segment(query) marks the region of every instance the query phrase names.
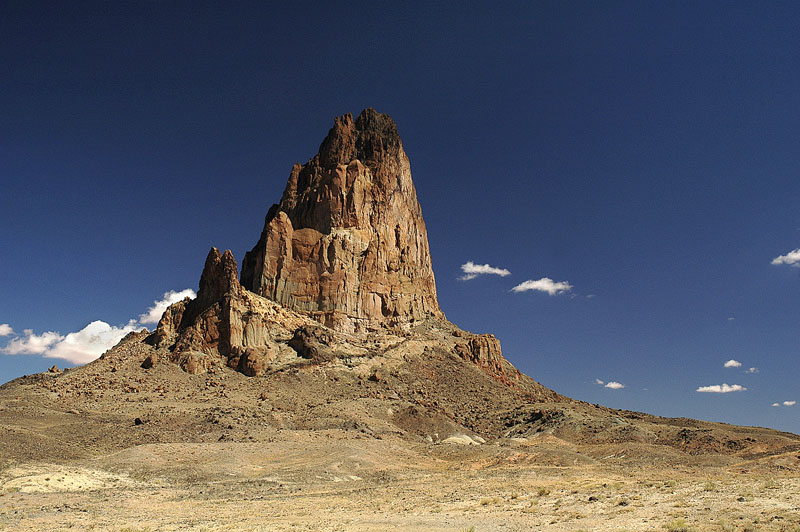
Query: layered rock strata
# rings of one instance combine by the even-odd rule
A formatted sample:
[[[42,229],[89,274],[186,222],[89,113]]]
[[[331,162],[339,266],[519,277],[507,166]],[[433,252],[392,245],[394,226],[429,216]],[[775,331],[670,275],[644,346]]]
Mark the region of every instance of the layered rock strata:
[[[389,116],[368,108],[354,120],[349,114],[338,118],[320,147],[318,154],[304,165],[295,164],[280,202],[269,209],[259,241],[243,260],[241,282],[246,289],[275,301],[291,309],[305,313],[336,330],[352,332],[407,325],[431,317],[443,317],[437,299],[426,228],[411,176],[410,166],[395,124]]]

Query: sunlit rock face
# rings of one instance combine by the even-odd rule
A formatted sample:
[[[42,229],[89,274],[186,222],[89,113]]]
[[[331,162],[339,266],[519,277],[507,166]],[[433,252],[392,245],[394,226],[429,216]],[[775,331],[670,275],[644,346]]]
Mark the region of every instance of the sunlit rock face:
[[[443,317],[438,303],[425,224],[412,180],[410,166],[394,121],[386,115],[367,108],[354,120],[350,114],[337,118],[319,149],[319,153],[304,165],[297,164],[293,167],[281,201],[270,209],[259,241],[243,260],[241,284],[248,290],[273,300],[290,309],[302,312],[337,330],[351,332],[400,327],[431,317]]]

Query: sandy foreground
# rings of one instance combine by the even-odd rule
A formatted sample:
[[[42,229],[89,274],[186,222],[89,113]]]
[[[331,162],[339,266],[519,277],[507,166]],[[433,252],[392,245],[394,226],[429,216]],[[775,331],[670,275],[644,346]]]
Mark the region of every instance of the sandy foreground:
[[[357,438],[343,431],[304,431],[278,430],[270,443],[204,443],[146,444],[95,458],[57,463],[37,462],[7,465],[0,474],[0,530],[235,530],[430,531],[629,530],[800,531],[800,480],[796,467],[800,452],[740,463],[667,465],[667,461],[639,456],[635,447],[619,448],[606,457],[547,435],[528,439],[512,439],[476,446],[453,444],[424,445],[389,439]]]

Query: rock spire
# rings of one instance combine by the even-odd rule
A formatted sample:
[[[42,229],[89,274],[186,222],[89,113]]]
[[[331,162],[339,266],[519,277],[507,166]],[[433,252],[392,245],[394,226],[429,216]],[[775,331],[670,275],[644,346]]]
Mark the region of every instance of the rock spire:
[[[241,283],[246,289],[273,300],[288,308],[305,313],[327,326],[346,332],[373,330],[380,327],[400,327],[430,317],[443,317],[438,303],[425,224],[412,180],[410,166],[394,121],[387,115],[366,108],[354,121],[350,114],[338,117],[315,156],[304,165],[296,164],[292,170],[280,203],[269,209],[259,241],[243,260]]]

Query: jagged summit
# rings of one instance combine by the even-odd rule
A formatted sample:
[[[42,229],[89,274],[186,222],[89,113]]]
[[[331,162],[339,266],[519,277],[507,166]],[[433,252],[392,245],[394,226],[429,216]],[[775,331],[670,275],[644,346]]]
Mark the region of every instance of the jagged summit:
[[[348,114],[337,118],[315,156],[304,165],[295,164],[280,202],[269,210],[259,242],[243,259],[241,282],[245,288],[294,310],[300,311],[337,330],[348,331],[373,330],[378,327],[402,326],[432,317],[443,317],[438,303],[425,224],[412,180],[410,166],[394,121],[387,115],[366,108],[355,120]]]
[[[202,373],[222,364],[251,376],[297,364],[298,358],[324,364],[340,357],[365,356],[379,345],[400,342],[417,325],[425,326],[416,341],[475,365],[501,383],[552,394],[523,376],[502,357],[499,341],[491,335],[472,335],[447,322],[439,308],[424,221],[411,178],[410,167],[394,122],[390,117],[367,108],[354,121],[350,114],[337,118],[314,159],[293,168],[281,202],[270,209],[258,244],[245,256],[240,283],[233,253],[210,249],[200,281],[197,297],[173,304],[165,312],[149,342],[189,373]],[[159,361],[151,357],[144,365],[151,367]]]

